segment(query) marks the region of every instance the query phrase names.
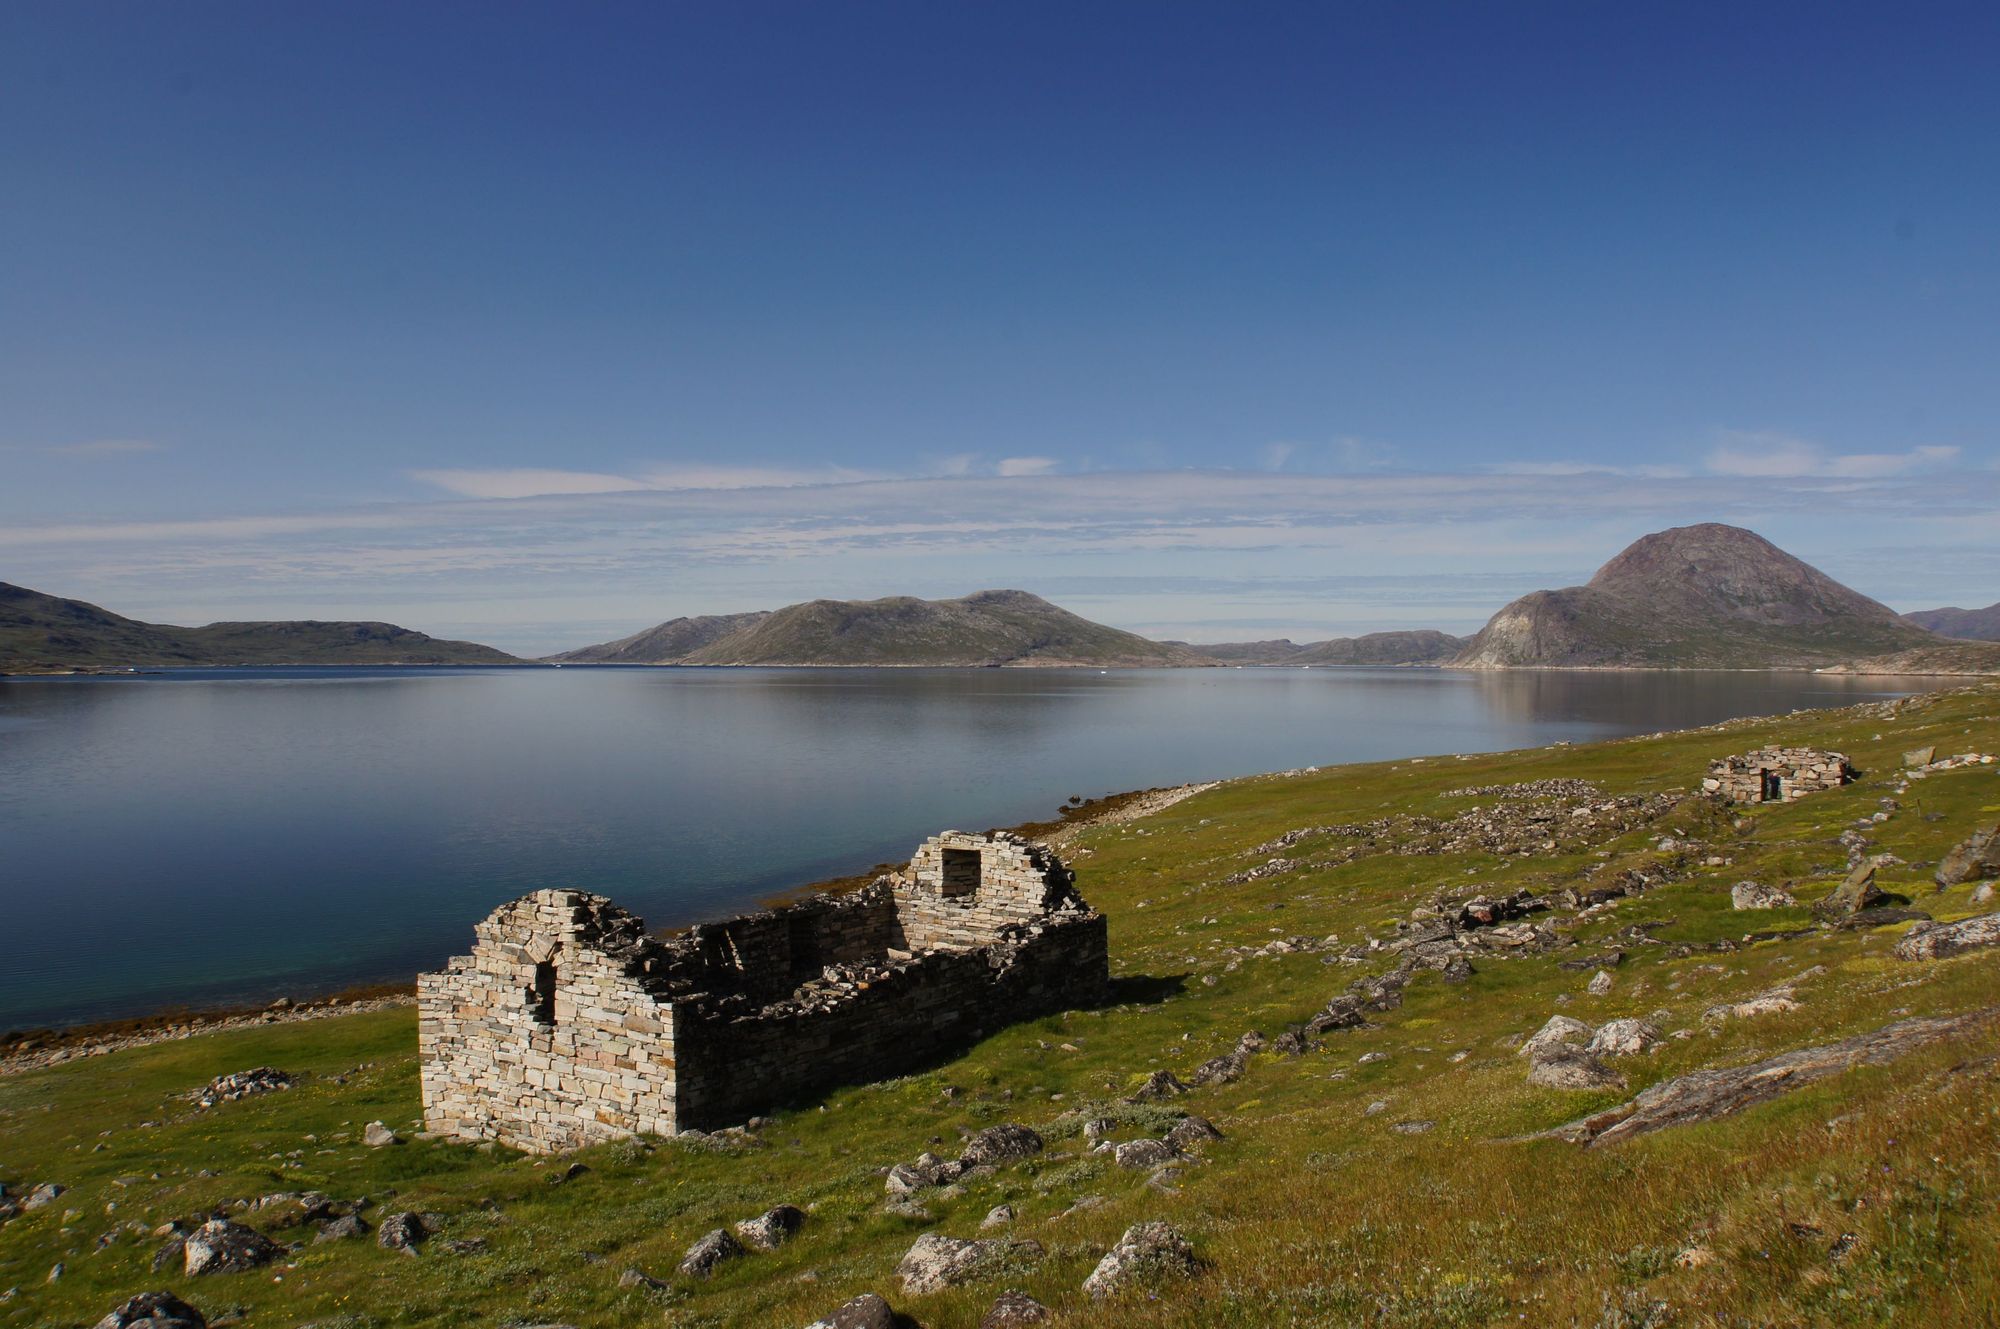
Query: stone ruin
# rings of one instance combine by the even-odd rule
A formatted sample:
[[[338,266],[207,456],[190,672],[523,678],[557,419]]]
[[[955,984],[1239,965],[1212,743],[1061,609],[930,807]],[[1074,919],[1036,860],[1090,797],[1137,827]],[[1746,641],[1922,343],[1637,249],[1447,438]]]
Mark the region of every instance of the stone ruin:
[[[1854,772],[1843,753],[1804,748],[1769,747],[1741,755],[1723,758],[1712,763],[1702,787],[1705,792],[1728,803],[1746,804],[1793,801],[1819,791],[1840,787],[1854,779]]]
[[[1005,1024],[1098,1001],[1108,985],[1106,924],[1074,890],[1074,876],[1049,849],[1012,835],[945,832],[923,843],[907,867],[851,894],[817,896],[661,938],[605,897],[571,889],[543,889],[505,904],[476,926],[473,952],[419,978],[419,1046],[425,1126],[447,1138],[498,1142],[533,1152],[556,1151],[622,1135],[716,1129],[824,1087],[902,1074]]]

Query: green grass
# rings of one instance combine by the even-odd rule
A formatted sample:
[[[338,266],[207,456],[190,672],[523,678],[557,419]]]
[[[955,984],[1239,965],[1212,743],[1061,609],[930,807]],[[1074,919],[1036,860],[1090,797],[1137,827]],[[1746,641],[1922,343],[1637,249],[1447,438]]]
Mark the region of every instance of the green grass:
[[[196,1037],[0,1080],[0,1181],[71,1185],[59,1202],[0,1229],[0,1326],[89,1324],[139,1289],[171,1287],[213,1315],[241,1307],[249,1324],[802,1325],[856,1292],[875,1289],[934,1329],[974,1326],[1003,1285],[1031,1292],[1073,1326],[1642,1325],[1665,1303],[1674,1325],[1981,1325],[2000,1322],[2000,1129],[1991,1032],[1827,1081],[1731,1118],[1595,1150],[1516,1139],[1622,1097],[1530,1088],[1512,1045],[1558,1010],[1592,1021],[1661,1010],[1693,1035],[1618,1064],[1634,1089],[1703,1066],[1739,1062],[1920,1016],[2000,1003],[2000,951],[1917,967],[1889,957],[1900,928],[1814,935],[1674,958],[1674,949],[1803,925],[1846,868],[1836,837],[1889,796],[1905,748],[2000,751],[1999,691],[1979,689],[1916,701],[1892,716],[1861,708],[1590,747],[1378,764],[1230,783],[1140,822],[1085,830],[1070,857],[1084,893],[1110,917],[1114,973],[1150,999],[1015,1026],[926,1073],[840,1091],[775,1114],[758,1148],[732,1156],[656,1141],[583,1150],[587,1173],[549,1185],[565,1163],[428,1142],[369,1151],[358,1131],[376,1117],[408,1133],[419,1115],[412,1013],[393,1011]],[[1043,1155],[938,1201],[928,1223],[884,1211],[880,1168],[999,1120],[1046,1127],[1162,1066],[1184,1074],[1254,1028],[1274,1037],[1387,960],[1328,965],[1321,954],[1245,956],[1275,937],[1374,937],[1440,890],[1548,890],[1676,860],[1654,846],[1662,831],[1703,842],[1675,880],[1577,926],[1575,949],[1483,963],[1467,984],[1417,977],[1402,1006],[1297,1058],[1262,1053],[1242,1081],[1175,1101],[1226,1131],[1170,1196],[1093,1156],[1069,1119]],[[1440,816],[1494,800],[1444,797],[1461,786],[1580,775],[1617,794],[1694,788],[1709,758],[1773,742],[1811,742],[1847,751],[1866,774],[1848,789],[1734,817],[1692,800],[1653,826],[1564,856],[1379,856],[1319,871],[1225,887],[1259,844],[1295,827],[1413,812]],[[447,1239],[483,1238],[483,1250],[404,1257],[361,1242],[316,1246],[264,1271],[194,1280],[149,1271],[155,1238],[103,1235],[282,1190],[311,1189],[448,1215]],[[1904,860],[1882,882],[1944,919],[1972,913],[1968,887],[1935,894],[1925,869],[1978,820],[2000,815],[2000,767],[1932,775],[1870,836]],[[1002,1201],[1047,1256],[1001,1280],[916,1299],[901,1295],[892,1267],[921,1231],[967,1236]],[[1093,1307],[1078,1286],[1126,1225],[1153,1217],[1180,1225],[1208,1264],[1196,1280]],[[791,1246],[728,1264],[707,1284],[676,1278],[673,1266],[695,1237],[784,1201],[813,1214]],[[302,1074],[294,1090],[198,1112],[178,1096],[214,1075],[262,1064]],[[1800,976],[1796,1012],[1707,1023],[1703,1011]],[[1744,878],[1792,882],[1800,908],[1748,915],[1729,909],[1729,885]],[[1617,945],[1628,954],[1604,997],[1558,961]],[[617,1287],[628,1266],[671,1281],[667,1292]],[[1640,922],[1669,946],[1618,940]],[[1104,1203],[1060,1217],[1083,1195]]]

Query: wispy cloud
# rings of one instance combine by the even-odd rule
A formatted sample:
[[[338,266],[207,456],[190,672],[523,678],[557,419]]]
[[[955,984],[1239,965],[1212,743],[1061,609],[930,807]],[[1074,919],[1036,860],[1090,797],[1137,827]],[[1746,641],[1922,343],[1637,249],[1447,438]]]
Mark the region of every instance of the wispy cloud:
[[[1904,452],[1836,454],[1816,443],[1790,435],[1766,431],[1726,431],[1704,460],[1708,470],[1719,475],[1765,478],[1815,478],[1879,479],[1948,466],[1958,460],[1961,449],[1947,446],[1919,446]]]
[[[1687,468],[1669,465],[1647,465],[1619,466],[1607,464],[1560,461],[1517,461],[1492,464],[1487,470],[1496,475],[1561,477],[1600,475],[1658,479],[1686,478],[1690,473]]]
[[[519,499],[554,496],[628,493],[644,491],[698,491],[849,483],[874,477],[868,473],[839,467],[795,468],[677,464],[644,467],[632,475],[539,468],[464,469],[422,469],[409,472],[410,477],[462,497],[478,499]]]
[[[1006,457],[996,465],[996,474],[1003,477],[1017,477],[1038,476],[1052,473],[1058,466],[1056,459],[1036,456]]]

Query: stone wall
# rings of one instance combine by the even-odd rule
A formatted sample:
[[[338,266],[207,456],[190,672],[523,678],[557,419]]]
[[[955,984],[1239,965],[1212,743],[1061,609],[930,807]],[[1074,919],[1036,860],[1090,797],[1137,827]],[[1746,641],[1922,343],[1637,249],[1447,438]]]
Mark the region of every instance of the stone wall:
[[[1825,789],[1836,788],[1849,782],[1855,774],[1843,754],[1812,749],[1772,747],[1712,762],[1702,788],[1710,795],[1731,803],[1753,803],[1794,800]]]
[[[1048,849],[1009,835],[972,836],[949,831],[921,845],[908,869],[848,895],[826,896],[697,927],[670,941],[647,936],[640,921],[602,897],[571,890],[543,890],[503,906],[477,927],[474,951],[419,979],[420,1051],[426,1126],[450,1138],[495,1140],[533,1151],[564,1149],[615,1135],[723,1126],[820,1087],[902,1073],[1007,1023],[1097,1000],[1109,981],[1105,923],[1076,893],[1071,874]]]

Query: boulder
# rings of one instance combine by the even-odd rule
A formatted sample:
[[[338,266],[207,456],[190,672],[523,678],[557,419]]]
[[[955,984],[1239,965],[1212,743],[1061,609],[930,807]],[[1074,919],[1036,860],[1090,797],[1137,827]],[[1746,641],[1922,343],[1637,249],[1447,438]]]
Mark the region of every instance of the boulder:
[[[1935,759],[1936,750],[1934,745],[1928,745],[1906,751],[1903,755],[1904,765],[1909,768],[1919,768],[1930,765]]]
[[[1572,1090],[1593,1090],[1624,1086],[1624,1079],[1602,1063],[1596,1055],[1580,1048],[1565,1045],[1550,1050],[1534,1060],[1527,1077],[1530,1084],[1542,1087]]]
[[[1600,996],[1608,994],[1612,989],[1615,981],[1611,973],[1607,970],[1599,969],[1587,985],[1587,990],[1590,995]]]
[[[1144,1139],[1117,1144],[1112,1155],[1118,1166],[1126,1168],[1149,1168],[1171,1161],[1177,1156],[1174,1147],[1162,1140]]]
[[[66,1192],[68,1188],[60,1183],[44,1182],[32,1188],[20,1202],[20,1209],[25,1212],[39,1209],[49,1204]]]
[[[313,1239],[314,1244],[351,1238],[365,1235],[369,1230],[368,1224],[357,1215],[350,1214],[332,1219],[321,1226]]]
[[[1039,1258],[1043,1250],[1038,1242],[995,1239],[965,1240],[928,1232],[917,1239],[899,1263],[896,1271],[906,1291],[913,1294],[929,1293],[998,1273],[1010,1265]]]
[[[1661,1043],[1662,1037],[1657,1029],[1646,1020],[1623,1018],[1610,1021],[1600,1027],[1592,1037],[1586,1049],[1589,1053],[1600,1057],[1633,1055],[1648,1051]]]
[[[1934,875],[1937,886],[1944,889],[1971,881],[2000,877],[2000,820],[1977,828],[1972,835],[1951,850],[1941,862]]]
[[[1165,1277],[1187,1277],[1197,1272],[1198,1264],[1193,1247],[1178,1229],[1162,1221],[1147,1221],[1130,1226],[1117,1243],[1100,1261],[1082,1285],[1083,1291],[1094,1298],[1106,1298],[1134,1283]]]
[[[896,1329],[897,1317],[888,1303],[879,1295],[868,1293],[851,1299],[828,1315],[808,1325],[805,1329]]]
[[[1944,924],[1920,924],[1898,943],[1894,952],[1897,958],[1908,961],[1941,959],[1979,948],[2000,945],[2000,912]]]
[[[1189,1116],[1174,1126],[1166,1136],[1166,1143],[1177,1151],[1185,1152],[1208,1141],[1222,1139],[1224,1134],[1206,1119],[1198,1116]]]
[[[1580,1047],[1588,1043],[1594,1033],[1592,1027],[1580,1020],[1560,1014],[1550,1017],[1544,1026],[1521,1045],[1517,1054],[1534,1060],[1563,1047],[1572,1045]]]
[[[1170,1071],[1162,1069],[1148,1075],[1138,1089],[1129,1096],[1127,1101],[1135,1103],[1154,1101],[1181,1095],[1188,1091],[1187,1086]]]
[[[1012,1206],[1007,1204],[1001,1204],[990,1210],[980,1224],[981,1230],[989,1230],[1006,1226],[1014,1221],[1016,1214]]]
[[[372,1148],[376,1148],[400,1144],[402,1140],[380,1120],[368,1123],[364,1128],[362,1139],[364,1144]]]
[[[736,1233],[746,1245],[764,1250],[775,1250],[786,1242],[802,1228],[806,1220],[806,1212],[788,1203],[775,1206],[756,1218],[738,1222],[735,1226]]]
[[[1996,897],[1996,890],[1991,882],[1981,884],[1975,888],[1970,897],[1971,903],[1978,907],[1992,904]]]
[[[1009,1329],[1013,1326],[1044,1323],[1051,1317],[1048,1307],[1023,1293],[1016,1291],[1003,1292],[980,1322],[979,1329]]]
[[[377,1232],[377,1245],[384,1249],[397,1250],[413,1256],[417,1254],[420,1246],[441,1227],[441,1221],[434,1216],[404,1211],[387,1216],[382,1220]]]
[[[987,1165],[996,1165],[1026,1158],[1042,1151],[1044,1143],[1040,1135],[1024,1125],[1003,1123],[980,1130],[967,1141],[958,1161],[963,1168]]]
[[[252,1229],[226,1220],[212,1220],[187,1236],[183,1244],[184,1271],[189,1277],[223,1273],[244,1272],[267,1263],[283,1253],[284,1248]]]
[[[1790,892],[1782,887],[1761,884],[1754,881],[1742,881],[1733,886],[1731,895],[1733,908],[1737,910],[1759,910],[1793,906],[1797,902]]]
[[[746,1251],[740,1242],[726,1230],[718,1228],[705,1234],[690,1246],[678,1267],[681,1273],[692,1277],[707,1278],[722,1263],[745,1255]]]
[[[132,1297],[97,1322],[95,1329],[207,1329],[207,1321],[199,1311],[169,1292],[146,1292]]]
[[[1888,898],[1876,884],[1876,877],[1884,862],[1883,856],[1877,855],[1858,865],[1833,892],[1814,906],[1814,912],[1823,917],[1834,918],[1846,917],[1886,902]]]

